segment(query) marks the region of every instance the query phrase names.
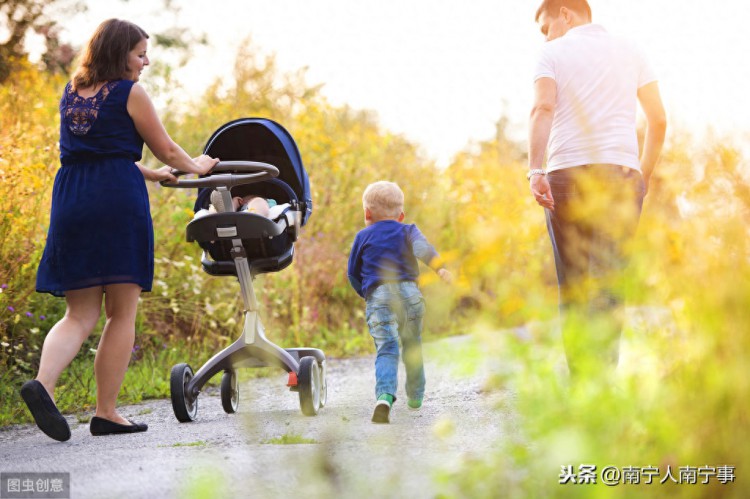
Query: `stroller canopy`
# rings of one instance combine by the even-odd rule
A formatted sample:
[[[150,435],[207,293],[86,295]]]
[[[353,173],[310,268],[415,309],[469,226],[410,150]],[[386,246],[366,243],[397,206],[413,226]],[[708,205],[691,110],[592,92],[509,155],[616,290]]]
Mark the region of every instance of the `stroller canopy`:
[[[287,130],[279,124],[269,119],[261,118],[242,118],[225,124],[215,131],[208,141],[204,149],[204,153],[213,157],[218,157],[222,161],[235,161],[239,160],[263,162],[278,167],[279,177],[268,182],[275,183],[282,182],[293,191],[300,205],[304,226],[312,211],[312,202],[308,175],[303,165],[299,151],[294,140]]]

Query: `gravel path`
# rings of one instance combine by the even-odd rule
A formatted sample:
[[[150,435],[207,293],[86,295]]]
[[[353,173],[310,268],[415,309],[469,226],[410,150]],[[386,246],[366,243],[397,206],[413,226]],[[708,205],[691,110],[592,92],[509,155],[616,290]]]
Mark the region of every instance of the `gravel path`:
[[[490,452],[501,444],[513,415],[494,409],[496,400],[512,396],[506,392],[483,393],[486,369],[481,367],[469,376],[456,374],[462,369],[438,359],[450,358],[449,352],[461,350],[472,342],[468,337],[445,339],[426,345],[427,398],[421,411],[407,411],[403,391],[393,410],[390,426],[370,423],[374,385],[373,357],[328,360],[329,402],[316,418],[301,415],[297,394],[286,391],[286,374],[280,370],[271,377],[249,380],[241,384],[240,409],[234,416],[223,413],[217,388],[209,388],[199,396],[198,421],[180,425],[173,416],[170,400],[156,400],[120,409],[124,416],[148,423],[149,432],[131,435],[91,437],[87,424],[80,424],[75,416],[69,416],[73,438],[65,443],[54,442],[29,424],[0,429],[0,472],[70,472],[72,498],[254,497],[381,497],[434,497],[438,492],[434,474],[441,469],[449,469],[468,456]],[[284,436],[298,435],[313,442],[282,446],[268,442]]]

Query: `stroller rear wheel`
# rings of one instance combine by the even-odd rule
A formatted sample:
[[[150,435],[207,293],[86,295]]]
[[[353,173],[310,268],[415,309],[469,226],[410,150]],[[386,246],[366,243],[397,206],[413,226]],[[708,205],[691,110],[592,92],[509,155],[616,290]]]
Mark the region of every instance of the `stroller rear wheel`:
[[[315,357],[309,356],[301,358],[298,376],[299,396],[301,409],[304,415],[309,416],[316,416],[321,406],[321,395],[323,384],[321,380],[321,369]]]
[[[224,410],[227,414],[232,414],[237,411],[239,404],[239,389],[236,371],[225,371],[222,377],[220,389],[222,406]]]
[[[195,420],[197,414],[198,406],[197,397],[193,397],[189,392],[187,388],[194,375],[192,370],[189,365],[185,363],[181,363],[176,365],[172,368],[170,378],[171,398],[173,411],[179,422],[190,422]]]

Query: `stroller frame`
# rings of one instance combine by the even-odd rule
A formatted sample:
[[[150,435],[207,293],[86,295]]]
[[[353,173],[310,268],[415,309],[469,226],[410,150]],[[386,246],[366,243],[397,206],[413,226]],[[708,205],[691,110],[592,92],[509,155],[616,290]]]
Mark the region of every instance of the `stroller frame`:
[[[327,396],[326,359],[323,351],[313,348],[282,348],[267,339],[260,316],[259,305],[253,285],[254,278],[261,273],[286,267],[292,260],[294,245],[282,254],[264,258],[249,258],[243,242],[248,236],[273,238],[287,231],[293,243],[297,238],[303,215],[296,200],[292,200],[290,213],[286,213],[284,223],[273,222],[261,216],[247,213],[219,212],[195,219],[187,226],[187,240],[196,242],[221,241],[231,242],[231,262],[212,260],[205,248],[201,259],[205,272],[214,275],[237,275],[244,307],[242,331],[238,339],[209,359],[195,374],[186,362],[173,366],[170,376],[171,400],[176,418],[181,422],[195,421],[198,407],[198,397],[204,385],[220,371],[224,371],[220,387],[222,406],[225,412],[230,414],[237,411],[239,403],[239,389],[236,372],[238,368],[275,366],[284,369],[289,375],[287,386],[298,393],[303,414],[313,417],[325,405]],[[262,182],[277,176],[279,172],[275,166],[265,163],[250,161],[225,161],[218,164],[208,176],[192,180],[179,179],[174,183],[162,182],[163,186],[186,188],[214,188],[226,208],[232,210],[231,188],[240,185]],[[184,173],[173,171],[177,177]]]

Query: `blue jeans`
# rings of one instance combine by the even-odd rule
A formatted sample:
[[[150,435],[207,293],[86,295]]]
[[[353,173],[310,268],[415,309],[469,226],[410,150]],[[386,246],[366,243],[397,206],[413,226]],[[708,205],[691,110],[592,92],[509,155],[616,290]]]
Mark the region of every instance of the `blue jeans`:
[[[366,318],[370,333],[373,338],[377,351],[375,365],[376,387],[376,398],[383,394],[396,395],[399,358],[399,338],[403,349],[403,359],[406,370],[406,392],[409,399],[423,399],[425,382],[421,343],[422,324],[425,311],[425,301],[415,282],[404,281],[381,284],[370,293],[366,300]]]
[[[624,283],[624,271],[628,263],[628,245],[637,230],[645,189],[642,175],[636,170],[614,165],[586,165],[550,172],[548,178],[555,204],[554,211],[546,210],[547,227],[554,253],[560,294],[560,308],[562,316],[563,341],[571,376],[575,378],[586,371],[599,373],[616,367],[619,356],[619,343],[623,321],[622,310]]]

